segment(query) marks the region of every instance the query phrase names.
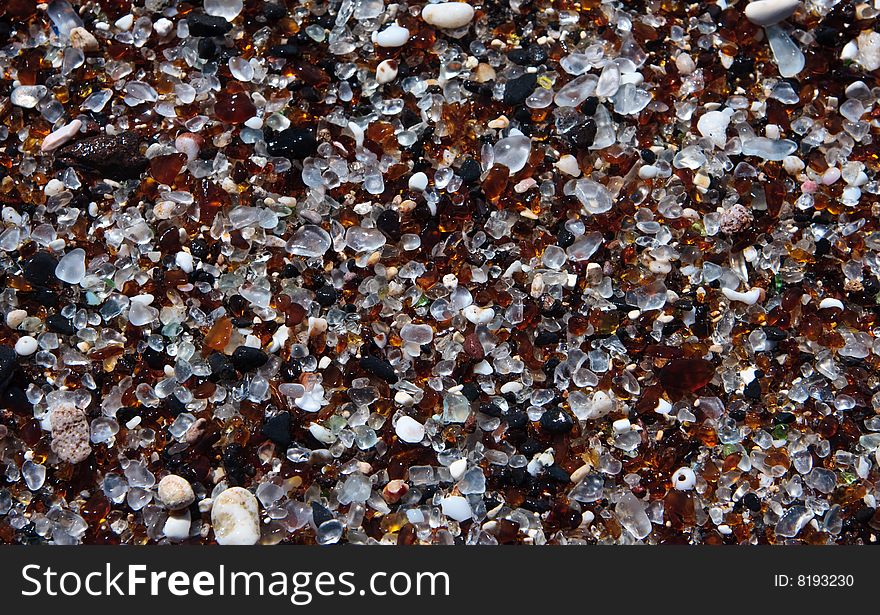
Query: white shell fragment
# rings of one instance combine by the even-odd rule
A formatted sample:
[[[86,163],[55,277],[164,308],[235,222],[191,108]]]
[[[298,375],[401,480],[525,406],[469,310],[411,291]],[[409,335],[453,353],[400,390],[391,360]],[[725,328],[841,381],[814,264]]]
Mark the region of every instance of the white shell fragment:
[[[52,151],[65,144],[77,134],[82,126],[82,122],[77,118],[64,126],[54,131],[45,137],[41,146],[41,151],[46,152]]]
[[[462,2],[445,2],[438,4],[429,4],[424,7],[421,14],[424,21],[439,28],[448,29],[453,29],[462,27],[470,23],[474,17],[475,11],[473,7],[466,3]]]
[[[749,20],[753,23],[760,26],[769,26],[774,25],[786,19],[793,14],[800,4],[800,0],[755,0],[746,5],[744,13]]]
[[[260,536],[260,525],[258,503],[256,498],[246,489],[239,487],[230,487],[214,499],[211,511],[211,521],[216,541],[221,545],[252,545],[258,543]]]

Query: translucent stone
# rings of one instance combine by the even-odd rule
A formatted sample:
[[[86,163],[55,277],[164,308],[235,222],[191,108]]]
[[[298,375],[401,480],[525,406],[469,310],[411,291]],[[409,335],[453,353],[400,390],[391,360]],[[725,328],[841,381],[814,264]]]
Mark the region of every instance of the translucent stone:
[[[521,134],[514,134],[500,140],[495,144],[494,148],[495,163],[504,165],[510,170],[511,174],[519,172],[525,166],[528,161],[531,149],[531,140],[527,137]]]
[[[46,466],[36,463],[30,460],[26,460],[22,465],[21,472],[23,478],[28,489],[32,491],[37,491],[43,486],[46,476]]]
[[[128,484],[123,477],[115,473],[108,473],[104,478],[102,485],[103,492],[110,500],[117,504],[122,502],[129,488]]]
[[[55,274],[58,279],[69,284],[79,284],[85,276],[86,271],[85,260],[86,254],[84,249],[76,248],[66,253],[59,261],[56,267]]]
[[[243,8],[243,0],[204,0],[204,7],[205,11],[208,15],[222,17],[228,21],[233,21],[241,12]]]
[[[332,241],[329,233],[320,227],[308,224],[298,228],[291,239],[287,242],[286,247],[287,252],[295,255],[307,257],[321,257],[329,250],[332,245]]]
[[[800,505],[794,505],[790,509],[784,513],[775,526],[775,534],[780,537],[787,538],[793,538],[811,521],[814,516],[813,512],[804,506]]]
[[[70,4],[65,0],[53,0],[49,5],[47,11],[48,15],[59,34],[63,37],[69,36],[71,31],[75,28],[83,26],[83,22],[77,13]]]
[[[622,526],[628,531],[637,539],[641,540],[647,537],[651,531],[651,522],[645,511],[645,504],[630,492],[626,492],[620,499],[615,506],[615,512]]]
[[[537,109],[542,109],[548,107],[553,103],[554,95],[553,91],[550,89],[539,87],[526,99],[525,104],[528,108]]]
[[[797,150],[797,144],[793,141],[785,139],[771,139],[764,137],[755,137],[751,137],[742,139],[742,154],[748,156],[756,156],[766,160],[777,161],[781,161]]]
[[[131,301],[128,318],[131,324],[135,326],[144,326],[154,321],[159,315],[159,310],[148,305],[140,301]]]
[[[614,107],[616,112],[622,115],[633,115],[638,113],[646,107],[651,102],[652,98],[651,94],[637,87],[631,83],[625,83],[617,91],[613,98]]]
[[[252,81],[255,75],[255,70],[253,65],[247,60],[241,57],[236,56],[229,59],[228,65],[232,76],[239,81],[246,82]]]
[[[341,522],[335,519],[331,519],[321,524],[317,529],[316,534],[316,541],[319,545],[336,544],[340,539],[344,531],[344,527]]]
[[[80,106],[82,110],[87,111],[100,112],[112,97],[113,93],[112,89],[102,89],[93,93],[84,100]]]
[[[576,181],[571,190],[567,184],[565,191],[566,195],[574,195],[581,203],[586,211],[593,214],[600,214],[609,211],[612,206],[612,201],[611,197],[603,185],[589,179],[583,178]]]
[[[559,269],[565,264],[567,257],[565,250],[564,250],[558,246],[551,246],[553,245],[547,247],[542,256],[542,262],[545,266],[555,270]]]
[[[841,115],[852,122],[858,122],[866,110],[863,104],[859,100],[851,98],[847,100],[842,104],[840,106],[839,110]]]
[[[469,401],[463,395],[455,393],[450,393],[444,397],[443,404],[443,421],[446,423],[464,423],[470,415],[471,410]]]
[[[91,442],[96,444],[101,443],[108,442],[119,432],[119,426],[115,419],[107,417],[98,417],[91,422],[90,427],[90,438]]]
[[[573,244],[565,250],[569,258],[574,261],[585,261],[589,259],[603,243],[604,239],[601,233],[597,232],[592,232],[578,238]]]
[[[405,341],[420,344],[425,344],[430,343],[433,338],[433,328],[429,325],[406,324],[402,327],[400,333],[401,338]]]
[[[158,94],[154,88],[145,82],[135,81],[128,82],[124,89],[126,103],[132,106],[145,102],[154,102],[158,100]]]
[[[615,95],[619,88],[621,81],[621,73],[618,65],[614,62],[608,62],[600,75],[597,83],[595,92],[597,96],[609,98]]]
[[[581,75],[568,83],[557,92],[554,98],[555,103],[560,107],[577,107],[587,99],[595,94],[598,81],[597,77],[593,75]]]
[[[356,502],[361,503],[366,501],[370,496],[372,487],[370,479],[362,474],[358,473],[353,473],[346,478],[338,490],[337,499],[341,505],[347,505]]]
[[[282,499],[286,494],[285,490],[277,484],[270,482],[262,482],[256,490],[256,497],[260,502],[264,508],[268,508],[275,503]]]
[[[131,487],[138,487],[146,489],[152,488],[156,484],[155,477],[147,468],[144,464],[138,461],[131,461],[124,471],[126,479]]]
[[[177,416],[172,424],[167,428],[173,438],[178,439],[182,438],[190,428],[195,423],[196,419],[194,415],[187,412],[183,412]]]
[[[36,107],[40,100],[47,95],[48,89],[42,85],[28,86],[22,85],[14,88],[10,95],[10,102],[14,105],[25,108],[32,108]]]
[[[581,480],[569,494],[570,498],[583,503],[589,503],[601,500],[604,496],[604,477],[600,474],[589,474]]]
[[[347,246],[357,252],[372,252],[386,244],[386,236],[380,231],[375,229],[359,227],[350,227],[345,234],[345,241]]]
[[[787,33],[778,26],[774,25],[766,28],[765,29],[770,46],[779,71],[780,75],[787,78],[796,76],[802,71],[805,65],[805,57],[797,44],[789,37]]]
[[[483,494],[486,490],[486,480],[481,467],[475,466],[470,468],[466,471],[457,485],[460,492],[465,495],[472,494]]]

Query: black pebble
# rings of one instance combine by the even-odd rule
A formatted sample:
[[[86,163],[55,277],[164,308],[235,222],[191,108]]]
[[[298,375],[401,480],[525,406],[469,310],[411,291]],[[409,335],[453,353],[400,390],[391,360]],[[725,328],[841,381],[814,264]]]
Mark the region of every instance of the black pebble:
[[[311,505],[313,516],[313,521],[316,526],[319,526],[325,522],[333,519],[333,514],[329,509],[318,503],[313,501]]]
[[[0,43],[6,43],[11,37],[15,30],[13,25],[5,21],[0,22]]]
[[[541,347],[553,345],[558,343],[560,338],[560,332],[542,331],[536,336],[534,344],[536,346]]]
[[[376,221],[376,227],[384,234],[395,243],[399,241],[401,237],[399,213],[392,209],[386,209],[381,212]]]
[[[268,49],[268,56],[273,57],[291,59],[300,57],[301,53],[298,46],[291,44],[284,44],[282,45],[277,45],[273,46]]]
[[[540,425],[544,431],[555,434],[568,433],[573,428],[573,421],[571,417],[560,408],[556,407],[548,410],[544,412],[540,419]]]
[[[527,413],[525,411],[518,409],[507,410],[503,415],[504,420],[506,421],[511,429],[521,429],[527,425],[529,421]]]
[[[222,17],[203,14],[195,14],[189,16],[187,19],[190,35],[197,37],[206,37],[221,36],[228,32],[232,29],[232,24]]]
[[[211,380],[215,381],[226,380],[230,380],[236,378],[236,372],[229,357],[219,352],[213,352],[208,358],[208,364],[211,369]]]
[[[359,362],[361,368],[370,374],[380,378],[391,384],[398,382],[398,377],[394,369],[389,362],[371,355],[368,355],[361,358]]]
[[[462,163],[459,169],[459,174],[464,184],[469,185],[479,180],[482,171],[480,163],[473,159],[469,159]]]
[[[745,386],[744,391],[744,397],[755,400],[761,400],[761,388],[759,379],[755,378],[749,383]]]
[[[64,335],[73,335],[75,331],[71,320],[58,313],[49,316],[46,320],[46,324],[49,331]]]
[[[761,510],[761,502],[759,497],[753,492],[749,492],[742,498],[742,502],[745,507],[749,510],[753,512],[757,512]]]
[[[44,252],[39,252],[22,262],[22,269],[23,275],[27,281],[34,285],[40,286],[44,286],[56,280],[55,272],[58,262],[56,258],[49,254]]]
[[[285,6],[277,3],[267,3],[263,5],[263,14],[267,20],[276,21],[286,16],[288,12]]]
[[[167,363],[162,352],[156,350],[148,346],[142,353],[142,358],[151,370],[162,370]]]
[[[335,288],[329,285],[324,285],[316,291],[316,300],[322,307],[329,307],[335,304],[338,298],[338,294]]]
[[[573,234],[569,230],[564,227],[562,227],[557,234],[557,245],[562,248],[566,248],[570,246],[574,243],[575,238]]]
[[[271,155],[293,159],[301,160],[314,154],[317,148],[318,144],[317,140],[312,132],[308,130],[299,128],[289,128],[285,130],[271,135],[267,140],[267,150]]]
[[[238,371],[245,372],[250,371],[258,368],[264,365],[268,360],[268,355],[260,349],[247,346],[240,346],[233,352],[232,359],[232,363]]]
[[[576,129],[571,138],[572,143],[578,148],[585,149],[593,144],[597,131],[597,126],[595,122],[592,118],[586,118],[583,124]]]
[[[198,55],[200,59],[210,60],[216,57],[218,51],[218,47],[215,41],[211,38],[201,38],[198,43]]]
[[[203,259],[207,257],[209,253],[209,245],[204,239],[200,238],[195,238],[190,244],[190,251],[193,257]]]
[[[551,479],[558,482],[562,483],[566,483],[570,482],[570,476],[560,465],[554,464],[548,468],[548,474]]]
[[[537,45],[531,45],[523,49],[514,49],[508,53],[508,59],[517,64],[523,66],[538,66],[547,61],[548,55],[545,49]]]
[[[227,445],[223,450],[222,455],[223,464],[226,469],[229,480],[232,485],[240,485],[244,483],[249,475],[254,474],[254,468],[248,464],[242,445],[237,443]]]
[[[754,58],[744,53],[738,53],[735,57],[728,71],[730,75],[739,78],[744,78],[751,74],[754,70]]]
[[[262,434],[279,446],[286,449],[292,441],[290,430],[291,426],[291,417],[288,412],[284,412],[266,420],[261,429]]]
[[[476,401],[480,396],[480,389],[473,383],[469,382],[464,384],[461,391],[462,395],[467,399],[472,402]]]
[[[505,85],[503,100],[504,104],[509,105],[521,105],[535,89],[537,82],[537,73],[526,73],[518,77],[508,81]]]

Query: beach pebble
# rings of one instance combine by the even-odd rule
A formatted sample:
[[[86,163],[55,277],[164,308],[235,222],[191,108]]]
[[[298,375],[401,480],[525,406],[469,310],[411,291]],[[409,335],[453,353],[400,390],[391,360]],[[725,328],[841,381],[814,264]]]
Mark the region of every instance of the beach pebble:
[[[395,426],[395,432],[402,441],[409,443],[419,443],[425,437],[425,426],[408,416],[401,416],[398,420]]]
[[[180,476],[173,474],[169,474],[163,478],[159,483],[157,489],[159,499],[171,510],[178,510],[186,508],[195,501],[195,496],[192,487],[188,481]]]
[[[565,154],[556,162],[555,166],[562,172],[573,177],[577,177],[582,173],[576,157],[570,154]]]
[[[880,33],[870,30],[863,30],[859,35],[855,41],[856,45],[856,52],[853,58],[867,71],[874,71],[880,68]]]
[[[730,234],[737,233],[747,229],[753,221],[753,216],[750,210],[739,203],[735,203],[721,212],[720,221],[720,230],[725,233]]]
[[[800,0],[756,0],[748,4],[744,10],[745,16],[753,23],[760,26],[769,26],[774,25],[786,19],[793,14],[800,4]]]
[[[459,496],[447,496],[441,500],[441,509],[443,514],[456,521],[461,522],[468,520],[472,517],[472,511],[469,502],[465,497]]]
[[[401,47],[409,40],[410,34],[408,29],[396,24],[392,24],[380,32],[374,32],[371,37],[372,42],[380,47],[389,48]]]
[[[15,342],[15,350],[18,355],[23,356],[30,356],[36,352],[38,348],[38,342],[33,336],[22,336]]]
[[[687,467],[680,467],[672,476],[672,484],[675,489],[681,491],[688,491],[694,488],[696,481],[696,476],[693,470]]]
[[[163,532],[168,539],[172,541],[181,541],[187,539],[190,533],[191,521],[190,515],[187,510],[182,512],[169,515],[163,528]]]
[[[62,461],[74,464],[84,461],[92,453],[89,441],[90,435],[90,428],[85,414],[72,404],[63,404],[51,410],[50,421],[52,436],[51,448]]]
[[[760,300],[763,292],[761,288],[753,288],[745,292],[740,292],[726,287],[722,288],[722,292],[728,300],[743,303],[747,305],[753,305]]]
[[[41,145],[41,152],[47,152],[52,151],[65,144],[77,134],[82,126],[82,122],[77,118],[64,126],[54,131],[45,137]]]
[[[492,321],[496,312],[490,308],[482,308],[472,304],[464,308],[463,313],[466,319],[470,322],[476,324],[485,324]]]
[[[449,29],[453,29],[462,27],[470,23],[474,16],[475,11],[469,4],[462,2],[446,2],[438,4],[429,4],[424,7],[421,14],[423,20],[429,24],[440,28]]]
[[[97,50],[99,46],[98,41],[94,35],[83,27],[80,26],[72,28],[69,35],[71,46],[86,51],[93,51]]]
[[[230,487],[214,499],[211,511],[211,521],[217,543],[221,545],[252,545],[258,543],[260,536],[260,525],[258,504],[256,498],[246,489],[239,487]]]
[[[726,133],[730,120],[730,115],[721,111],[709,111],[701,116],[697,123],[697,128],[702,136],[709,138],[717,148],[724,148],[727,141]]]
[[[174,145],[177,151],[186,155],[188,160],[191,161],[197,158],[205,140],[199,135],[189,132],[185,132],[176,137]]]
[[[839,299],[833,298],[823,298],[819,304],[819,309],[837,309],[842,310],[844,309],[844,305]]]
[[[410,178],[408,182],[408,187],[412,190],[422,192],[427,188],[428,184],[428,179],[427,175],[423,172],[418,172],[413,174]]]
[[[15,309],[9,311],[6,315],[6,325],[12,329],[16,329],[24,320],[28,315],[27,311],[22,309]]]
[[[385,84],[391,82],[397,77],[398,71],[398,64],[396,60],[386,59],[381,62],[377,67],[376,72],[376,81],[381,84]]]
[[[80,248],[76,248],[65,254],[59,261],[55,270],[55,274],[58,279],[69,284],[79,284],[85,275],[86,270],[85,263],[86,254],[84,249]]]

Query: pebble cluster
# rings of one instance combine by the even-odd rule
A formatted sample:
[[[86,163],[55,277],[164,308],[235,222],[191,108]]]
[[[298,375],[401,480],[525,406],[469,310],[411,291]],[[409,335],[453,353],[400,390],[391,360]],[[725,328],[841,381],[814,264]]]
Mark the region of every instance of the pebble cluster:
[[[580,0],[526,0],[419,3],[378,0],[7,0],[0,4],[0,308],[0,543],[436,544],[855,544],[876,542],[880,524],[880,222],[877,137],[880,120],[878,4],[856,0]]]

